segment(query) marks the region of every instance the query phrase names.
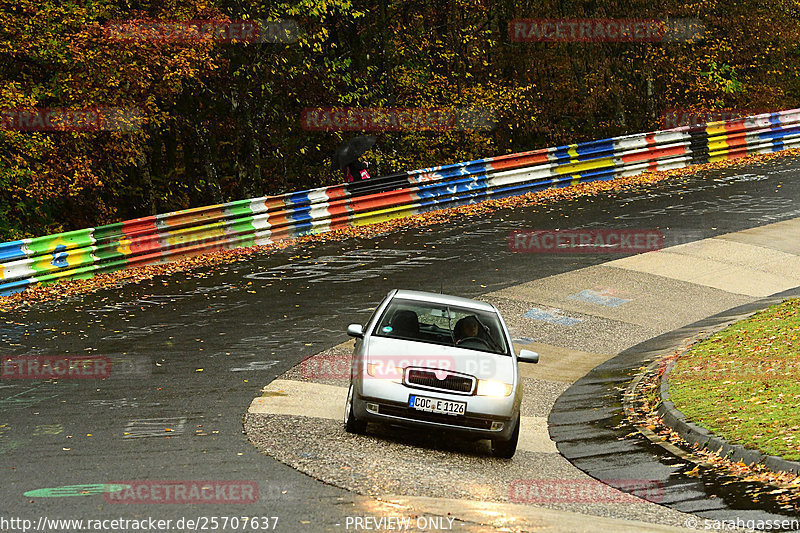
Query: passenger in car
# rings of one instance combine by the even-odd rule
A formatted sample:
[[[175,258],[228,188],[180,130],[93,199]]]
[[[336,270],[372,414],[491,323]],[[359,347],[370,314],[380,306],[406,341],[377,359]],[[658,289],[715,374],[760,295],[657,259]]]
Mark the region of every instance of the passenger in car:
[[[417,314],[413,311],[409,310],[399,310],[393,316],[391,324],[393,334],[397,336],[408,338],[419,338],[419,323]]]

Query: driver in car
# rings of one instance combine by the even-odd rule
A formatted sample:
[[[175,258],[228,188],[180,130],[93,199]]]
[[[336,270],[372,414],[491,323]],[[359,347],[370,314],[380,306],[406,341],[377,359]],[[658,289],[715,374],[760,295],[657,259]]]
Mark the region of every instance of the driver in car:
[[[454,328],[454,337],[457,345],[467,338],[471,338],[478,337],[479,331],[479,320],[473,315],[468,315],[457,321]]]

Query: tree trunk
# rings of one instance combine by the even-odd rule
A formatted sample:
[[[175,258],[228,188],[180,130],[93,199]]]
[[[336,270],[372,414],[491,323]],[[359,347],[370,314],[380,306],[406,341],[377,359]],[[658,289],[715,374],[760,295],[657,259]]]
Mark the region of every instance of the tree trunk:
[[[212,157],[212,150],[209,142],[207,130],[202,125],[194,124],[195,132],[198,141],[197,145],[199,149],[198,153],[200,166],[203,172],[207,185],[206,190],[214,203],[223,203],[223,196],[219,182],[217,169]]]

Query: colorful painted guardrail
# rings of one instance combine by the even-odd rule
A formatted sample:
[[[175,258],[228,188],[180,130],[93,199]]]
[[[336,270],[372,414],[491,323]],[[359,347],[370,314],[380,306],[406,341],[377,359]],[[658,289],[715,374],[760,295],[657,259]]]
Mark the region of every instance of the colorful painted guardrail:
[[[693,127],[636,134],[411,171],[348,184],[251,199],[157,215],[102,226],[0,244],[0,295],[7,295],[33,285],[53,282],[63,279],[91,277],[97,273],[133,267],[221,249],[266,244],[283,239],[332,230],[344,226],[369,224],[437,209],[595,180],[610,180],[647,171],[675,169],[695,164],[740,158],[750,154],[776,151],[800,146],[800,108]]]

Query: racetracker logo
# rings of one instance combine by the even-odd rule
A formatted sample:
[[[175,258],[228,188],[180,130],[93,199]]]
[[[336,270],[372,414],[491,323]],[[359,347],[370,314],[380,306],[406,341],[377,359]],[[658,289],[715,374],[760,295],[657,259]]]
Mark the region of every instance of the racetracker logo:
[[[260,20],[236,20],[232,21],[210,20],[170,21],[152,20],[110,21],[104,28],[106,37],[111,40],[126,42],[143,41],[165,43],[191,43],[204,42],[227,43],[291,43],[298,41],[299,29],[295,20],[264,21]]]
[[[509,24],[509,36],[512,41],[523,42],[693,42],[702,38],[704,27],[698,19],[659,20],[655,19],[609,19],[591,18],[583,19],[555,18],[553,19],[522,19],[512,20]]]
[[[465,354],[459,356],[457,368],[456,357],[444,355],[371,355],[363,360],[361,368],[353,366],[353,359],[348,355],[323,354],[307,358],[301,362],[301,373],[304,378],[309,379],[349,380],[352,375],[361,379],[378,379],[394,381],[401,381],[407,368],[428,369],[436,379],[443,380],[452,372],[473,375],[492,375],[495,369],[493,360],[477,353],[473,356]]]
[[[105,356],[95,356],[78,355],[74,356],[2,356],[2,368],[0,372],[1,379],[28,379],[37,380],[60,379],[105,379],[110,376],[112,367],[111,360]]]
[[[150,480],[136,480],[134,481],[113,481],[112,485],[119,486],[120,490],[104,493],[105,499],[108,503],[119,504],[252,504],[258,501],[258,484],[253,481],[231,481],[227,480],[207,481],[186,480],[172,481]]]
[[[494,129],[496,122],[493,112],[488,109],[429,108],[306,108],[301,115],[301,125],[303,129],[311,131],[485,131]]]
[[[681,127],[700,127],[714,122],[738,120],[750,116],[773,112],[773,110],[761,109],[711,109],[705,110],[669,109],[662,112],[660,116],[660,124],[662,129],[669,129]]]
[[[681,373],[673,373],[670,377],[670,381],[679,384],[715,381],[719,382],[742,383],[751,383],[755,382],[770,383],[785,381],[793,383],[800,381],[800,361],[791,356],[783,359],[760,357],[744,361],[732,360],[726,360],[714,361],[701,366],[691,365],[688,371],[679,366]],[[666,365],[666,359],[663,364]]]
[[[527,480],[513,480],[509,486],[509,498],[511,502],[516,503],[540,504],[545,503],[635,503],[642,499],[656,503],[663,501],[663,486],[661,482],[652,480],[620,479],[606,480],[602,482],[592,479],[529,479]]]
[[[664,236],[659,230],[647,229],[576,229],[566,230],[547,230],[514,230],[508,235],[509,250],[514,253],[575,253],[579,254],[602,253],[641,253],[663,249]]]
[[[38,108],[16,109],[0,109],[0,129],[25,132],[50,132],[65,131],[80,132],[103,131],[133,131],[141,129],[143,114],[138,109],[116,108]]]

